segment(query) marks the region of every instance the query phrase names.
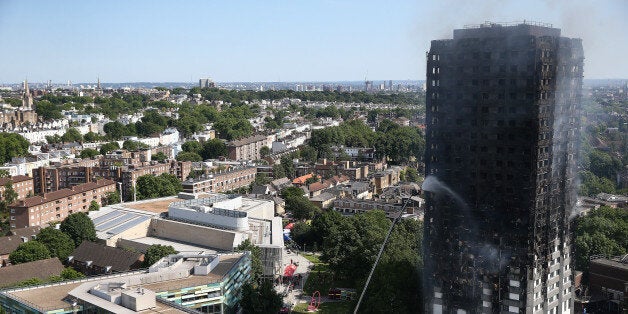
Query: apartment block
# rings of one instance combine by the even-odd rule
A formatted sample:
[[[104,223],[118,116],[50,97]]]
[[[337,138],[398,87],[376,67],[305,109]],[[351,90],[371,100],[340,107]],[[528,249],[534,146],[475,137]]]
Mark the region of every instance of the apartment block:
[[[190,179],[182,182],[184,192],[189,193],[218,193],[236,190],[243,187],[248,187],[253,182],[254,182],[257,171],[256,167],[247,167],[242,167],[232,168],[228,170],[206,175],[196,179]]]
[[[30,195],[34,195],[33,188],[33,179],[27,176],[18,175],[18,176],[7,177],[5,178],[0,178],[0,200],[4,200],[4,193],[6,188],[5,187],[7,183],[11,182],[13,190],[17,193],[17,199],[23,199]]]
[[[228,158],[232,160],[257,160],[261,159],[260,151],[263,146],[268,146],[268,141],[266,135],[257,135],[249,137],[243,139],[231,141],[232,142],[227,143],[228,154]]]
[[[11,228],[23,228],[31,226],[47,226],[47,223],[61,221],[71,214],[77,212],[87,212],[90,205],[91,201],[96,201],[100,206],[107,193],[116,191],[114,180],[101,179],[96,181],[74,186],[68,189],[63,189],[49,193],[45,193],[41,196],[35,196],[20,200],[14,203],[9,206],[10,214],[10,224]]]

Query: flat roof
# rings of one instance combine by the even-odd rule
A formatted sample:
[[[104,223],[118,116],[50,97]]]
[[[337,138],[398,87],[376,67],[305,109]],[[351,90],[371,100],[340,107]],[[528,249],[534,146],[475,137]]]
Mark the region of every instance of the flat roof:
[[[64,282],[52,284],[40,287],[34,287],[18,288],[2,292],[27,304],[31,304],[44,311],[72,307],[69,302],[64,301],[71,291],[88,282],[92,282],[95,285],[101,282],[119,281],[125,279],[125,273],[120,273],[113,275],[88,278],[78,281]],[[180,289],[184,287],[189,287],[198,286],[221,280],[238,261],[239,259],[243,257],[242,253],[229,254],[219,255],[220,261],[208,275],[204,276],[191,275],[187,277],[141,285],[143,288],[158,292]],[[157,302],[157,308],[142,311],[141,313],[159,312],[164,313],[181,313],[181,312],[167,305]],[[141,276],[149,273],[128,272],[129,276]],[[137,287],[138,285],[134,285],[130,287]]]
[[[28,290],[14,291],[7,291],[6,294],[13,296],[32,304],[35,304],[39,307],[45,309],[58,309],[72,306],[71,304],[62,300],[68,296],[68,292],[82,284],[84,282],[74,282],[66,284],[49,286],[38,288],[24,288]]]
[[[160,213],[167,212],[169,204],[175,202],[183,200],[175,196],[170,196],[172,197],[161,198],[143,201],[128,203],[121,204],[122,206],[134,209],[156,213]]]
[[[130,241],[150,245],[157,244],[166,245],[170,245],[179,252],[195,252],[199,253],[203,252],[208,253],[216,253],[215,249],[208,248],[187,243],[180,242],[162,238],[154,237],[142,237],[135,239],[127,239]]]

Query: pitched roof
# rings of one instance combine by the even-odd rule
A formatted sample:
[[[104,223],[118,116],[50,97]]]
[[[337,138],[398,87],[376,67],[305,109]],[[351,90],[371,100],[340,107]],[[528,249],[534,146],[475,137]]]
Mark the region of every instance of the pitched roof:
[[[42,228],[43,227],[37,226],[33,226],[31,227],[20,228],[12,229],[11,231],[11,235],[16,236],[22,236],[30,238],[34,235],[38,235]]]
[[[132,252],[117,248],[107,246],[88,241],[83,241],[72,253],[73,260],[79,261],[81,262],[92,261],[92,265],[95,265],[101,267],[111,266],[113,272],[121,272],[130,270],[133,264],[137,262],[144,254]]]
[[[22,175],[16,175],[18,176],[6,177],[0,178],[0,186],[3,186],[10,181],[13,183],[17,183],[25,181],[32,180],[30,177]]]
[[[26,263],[9,266],[0,268],[0,288],[4,287],[26,280],[33,278],[38,278],[44,280],[54,275],[59,275],[64,268],[58,258],[51,258],[42,260]]]
[[[251,194],[261,195],[262,194],[268,194],[269,190],[269,186],[267,185],[255,185],[251,190]]]
[[[101,179],[94,182],[90,182],[74,186],[70,189],[63,189],[48,193],[46,193],[42,196],[35,196],[24,199],[10,205],[10,207],[30,207],[39,205],[74,195],[78,194],[98,188],[111,185],[115,185],[114,181],[107,179]]]
[[[270,184],[276,188],[280,189],[283,188],[284,185],[290,185],[291,183],[291,182],[287,177],[283,177],[283,178],[276,179],[272,181],[271,182]]]
[[[3,236],[5,237],[0,237],[0,255],[10,254],[12,252],[22,243],[24,242],[21,236]]]
[[[326,182],[320,183],[322,182],[317,182],[310,184],[308,188],[310,192],[314,192],[326,189],[330,187],[331,186],[330,182],[324,181]]]
[[[296,178],[291,182],[294,184],[301,184],[299,185],[305,184],[306,180],[313,177],[313,174],[311,173]]]
[[[227,144],[228,147],[236,147],[256,142],[261,141],[266,139],[266,135],[255,135],[253,136],[247,137],[242,139],[230,141]]]

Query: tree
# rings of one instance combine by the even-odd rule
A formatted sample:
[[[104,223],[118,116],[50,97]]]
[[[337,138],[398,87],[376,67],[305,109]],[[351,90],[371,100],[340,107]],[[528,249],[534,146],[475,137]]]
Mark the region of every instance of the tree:
[[[106,204],[109,205],[117,204],[121,202],[120,198],[120,194],[117,192],[107,192],[105,200],[106,200]]]
[[[207,141],[203,144],[203,148],[201,154],[204,159],[215,159],[222,156],[227,156],[227,149],[226,144],[222,141],[218,139],[212,139]]]
[[[163,162],[169,158],[162,152],[159,152],[151,156],[151,159],[159,162]]]
[[[101,155],[105,155],[111,152],[120,148],[119,144],[116,142],[108,142],[110,143],[103,144],[100,149],[100,153]]]
[[[289,178],[294,178],[295,176],[295,170],[293,162],[292,157],[288,155],[282,157],[281,156],[280,163],[283,168],[285,172],[285,176]]]
[[[611,256],[622,255],[628,253],[628,214],[624,209],[605,207],[601,207],[592,211],[586,216],[577,218],[575,222],[576,226],[575,235],[576,269],[586,271],[588,271],[589,257],[593,255],[600,255]]]
[[[203,158],[198,154],[194,152],[188,152],[184,151],[177,154],[176,159],[178,161],[187,161],[198,162],[203,160]]]
[[[313,218],[320,210],[318,207],[308,200],[308,198],[304,196],[290,196],[284,199],[286,204],[285,210],[292,213],[293,218],[300,220],[308,220]]]
[[[277,164],[273,165],[273,177],[276,179],[286,177],[285,171],[282,165],[280,164]]]
[[[71,280],[83,278],[86,276],[70,267],[66,267],[61,273],[61,278],[64,280]]]
[[[72,238],[75,245],[76,246],[80,245],[81,242],[85,240],[92,241],[96,240],[96,234],[95,227],[91,219],[85,213],[81,212],[77,212],[69,215],[66,219],[61,222],[60,226],[60,230]]]
[[[184,152],[188,152],[200,154],[201,153],[203,149],[203,145],[200,142],[196,141],[186,141],[182,146],[183,153]]]
[[[35,106],[35,110],[37,114],[41,119],[46,120],[55,120],[63,118],[60,107],[48,101],[44,100],[36,103]]]
[[[138,141],[129,140],[127,140],[123,142],[123,149],[131,151],[136,151],[140,149],[145,149],[150,147],[146,144]]]
[[[316,236],[313,231],[314,230],[311,225],[305,222],[300,221],[295,223],[290,233],[291,238],[298,244],[302,246],[307,245],[309,246],[315,243]]]
[[[151,174],[138,177],[136,185],[137,200],[175,195],[183,190],[180,180],[175,175],[164,173],[158,176],[151,175]]]
[[[419,177],[418,172],[416,168],[408,167],[405,171],[405,180],[409,182],[418,182],[420,178]]]
[[[101,140],[101,136],[96,133],[90,131],[83,136],[83,140],[88,143],[91,143],[96,142]]]
[[[11,176],[9,171],[8,170],[0,169],[0,178],[4,178],[9,177]]]
[[[265,158],[269,156],[270,156],[271,152],[270,148],[268,146],[264,146],[260,148],[260,154],[261,158]]]
[[[20,157],[29,155],[28,150],[30,142],[20,135],[16,133],[12,133],[0,132],[0,165],[10,161],[14,157]]]
[[[50,252],[45,245],[37,241],[29,241],[19,245],[16,250],[12,252],[9,256],[9,261],[13,264],[17,264],[30,262],[50,258],[51,256]]]
[[[84,158],[83,159],[87,158],[91,158],[96,156],[100,154],[100,152],[94,149],[88,148],[84,149],[83,149],[80,154],[80,158]]]
[[[58,257],[61,261],[65,261],[75,248],[73,240],[66,234],[52,227],[48,227],[41,230],[37,237],[36,241],[42,243],[49,250],[51,257]]]
[[[265,280],[258,284],[251,282],[247,282],[242,287],[242,298],[240,302],[244,314],[253,313],[278,313],[283,304],[282,298],[273,287],[272,281]]]
[[[100,210],[100,205],[94,200],[93,200],[90,202],[89,209],[87,210],[92,211],[96,211]]]
[[[158,261],[162,258],[169,255],[179,253],[172,246],[168,245],[152,244],[147,250],[145,254],[144,266],[149,267]]]
[[[75,128],[69,128],[62,136],[61,138],[62,142],[66,143],[75,142],[81,142],[83,141],[83,137],[79,131]]]
[[[4,186],[5,188],[4,192],[2,196],[7,205],[11,204],[17,200],[18,196],[17,192],[13,189],[13,186],[12,181],[8,181]]]
[[[247,239],[237,246],[236,251],[240,252],[249,251],[251,252],[251,267],[252,279],[255,283],[259,281],[263,272],[263,266],[261,260],[261,249],[253,244],[249,239]]]
[[[112,140],[118,140],[122,138],[123,136],[127,135],[127,130],[125,126],[126,125],[124,125],[118,121],[114,121],[112,122],[106,123],[103,127],[104,130],[108,138]]]

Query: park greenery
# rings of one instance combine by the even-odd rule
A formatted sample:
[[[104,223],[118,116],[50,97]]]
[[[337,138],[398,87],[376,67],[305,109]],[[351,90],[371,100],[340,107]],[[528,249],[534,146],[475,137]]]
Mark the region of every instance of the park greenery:
[[[334,211],[319,212],[310,222],[297,222],[291,233],[292,238],[301,246],[320,249],[322,253],[319,260],[329,266],[318,266],[324,271],[311,278],[312,282],[305,285],[316,285],[322,283],[324,287],[333,283],[341,283],[347,287],[355,287],[359,294],[364,285],[369,271],[383,242],[391,222],[382,211],[372,211],[352,216],[344,216]],[[370,313],[392,312],[409,313],[421,308],[421,279],[422,259],[420,254],[422,238],[422,223],[414,220],[400,220],[394,228],[366,294],[361,310]]]

